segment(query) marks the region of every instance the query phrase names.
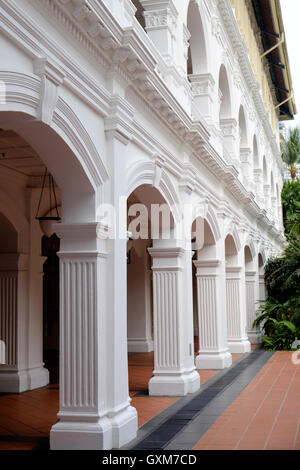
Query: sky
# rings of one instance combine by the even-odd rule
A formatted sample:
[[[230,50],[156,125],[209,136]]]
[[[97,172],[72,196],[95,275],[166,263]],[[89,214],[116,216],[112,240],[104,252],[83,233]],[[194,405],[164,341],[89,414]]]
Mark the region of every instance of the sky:
[[[297,125],[300,126],[300,26],[299,22],[300,16],[300,0],[280,0],[284,25],[286,40],[291,72],[293,86],[297,111],[294,121],[285,121],[286,124],[293,127]]]

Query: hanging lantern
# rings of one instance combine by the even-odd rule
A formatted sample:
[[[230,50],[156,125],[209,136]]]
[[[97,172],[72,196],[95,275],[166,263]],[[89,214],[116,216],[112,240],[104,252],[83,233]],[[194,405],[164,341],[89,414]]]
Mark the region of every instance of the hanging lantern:
[[[52,224],[55,220],[57,222],[61,220],[58,210],[57,198],[56,196],[54,180],[51,174],[46,169],[44,174],[42,188],[39,200],[36,216],[35,218],[40,221],[40,224],[43,231],[48,237],[51,233],[52,229]],[[47,191],[45,188],[48,179],[48,192],[49,206],[50,208],[46,216],[40,216],[39,214],[41,204],[44,196],[45,199],[47,196]]]

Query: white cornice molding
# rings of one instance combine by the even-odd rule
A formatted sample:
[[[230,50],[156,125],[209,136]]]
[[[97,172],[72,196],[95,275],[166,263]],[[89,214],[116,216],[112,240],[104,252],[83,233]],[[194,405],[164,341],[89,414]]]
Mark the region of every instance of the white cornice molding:
[[[250,63],[245,43],[242,37],[235,19],[233,11],[229,0],[218,0],[218,7],[220,11],[220,15],[232,45],[233,50],[237,51],[240,68],[249,92],[252,98],[258,115],[262,123],[268,141],[271,145],[273,153],[280,169],[281,166],[281,159],[279,149],[276,142],[276,138],[270,125],[268,114],[264,106],[260,93],[260,89]]]
[[[88,7],[106,29],[106,39],[113,38],[104,44],[97,36],[91,36],[76,19],[65,11],[68,4],[72,5],[72,0],[32,0],[35,4],[44,5],[53,13],[60,24],[76,37],[81,45],[86,48],[93,57],[97,56],[97,64],[107,68],[112,59],[112,55],[121,52],[125,55],[124,63],[120,62],[120,67],[126,67],[126,73],[131,74],[135,88],[141,96],[151,92],[157,96],[156,100],[159,104],[155,111],[177,137],[188,144],[198,159],[214,174],[224,181],[228,190],[238,202],[250,207],[250,211],[256,216],[260,216],[261,212],[238,179],[236,169],[225,162],[208,142],[209,135],[204,126],[199,122],[194,122],[178,102],[167,86],[163,79],[157,72],[157,64],[164,62],[147,36],[140,28],[128,28],[124,30],[120,27],[102,2],[94,0],[83,1]],[[83,72],[61,48],[42,32],[38,26],[31,21],[13,0],[8,4],[1,0],[0,7],[5,7],[5,11],[3,15],[0,8],[0,19],[4,19],[5,25],[10,27],[15,39],[22,42],[22,47],[27,48],[33,58],[41,56],[41,45],[46,55],[59,60],[63,65],[62,71],[65,75],[64,85],[69,87],[103,116],[108,116],[111,97],[107,91]],[[133,120],[132,125],[134,134],[138,135],[138,130]],[[172,155],[166,165],[171,167]],[[9,23],[9,13],[14,20]],[[99,26],[98,31],[103,33],[103,29]],[[225,1],[226,0],[219,0],[219,4]],[[274,139],[270,125],[269,129]],[[263,218],[267,219],[264,213]],[[200,186],[196,183],[196,188]]]

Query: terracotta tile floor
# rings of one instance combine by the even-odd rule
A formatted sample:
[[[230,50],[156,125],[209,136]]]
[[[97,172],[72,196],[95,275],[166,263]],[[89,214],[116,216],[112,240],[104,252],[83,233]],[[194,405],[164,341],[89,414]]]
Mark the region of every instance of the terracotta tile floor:
[[[272,449],[291,448],[300,449],[300,382],[300,367],[293,366],[290,361],[290,353],[276,353],[249,385],[203,437],[196,447],[198,449],[208,448],[212,449],[235,448],[241,449],[260,448]],[[38,448],[47,449],[49,432],[52,425],[56,420],[56,414],[58,410],[58,383],[53,383],[47,387],[18,395],[19,394],[0,395],[0,449],[23,450]],[[179,398],[157,397],[149,397],[147,393],[148,381],[152,375],[153,365],[153,353],[145,354],[138,354],[130,353],[129,358],[129,373],[130,395],[132,399],[132,404],[138,411],[139,427],[175,402]],[[202,385],[219,371],[208,371],[200,371]],[[241,355],[233,355],[233,361],[237,360]]]
[[[300,366],[292,364],[290,352],[276,352],[239,396],[218,419],[195,447],[196,450],[265,450],[290,450],[295,449],[300,450]]]
[[[49,432],[53,424],[57,419],[56,415],[58,410],[59,402],[59,398],[58,383],[52,383],[48,387],[20,394],[11,394],[0,396],[0,449],[23,450],[38,448],[47,448]],[[149,380],[152,376],[154,356],[154,353],[145,353],[139,354],[133,353],[129,353],[128,357],[129,369],[129,380],[130,396],[132,399],[132,405],[137,409],[138,415],[138,423],[139,427],[171,405],[179,399],[177,398],[159,397],[149,397],[147,393]],[[205,383],[208,379],[218,373],[218,371],[201,371],[201,384]],[[234,359],[237,359],[239,355],[235,355]]]

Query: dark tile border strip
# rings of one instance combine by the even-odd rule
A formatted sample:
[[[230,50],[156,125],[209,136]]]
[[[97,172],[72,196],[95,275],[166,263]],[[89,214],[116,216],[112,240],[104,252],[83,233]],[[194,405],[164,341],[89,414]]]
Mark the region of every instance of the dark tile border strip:
[[[153,449],[157,450],[162,449],[179,450],[192,449],[195,444],[199,441],[201,437],[249,383],[268,360],[269,360],[273,353],[266,352],[258,348],[245,355],[235,362],[231,368],[221,371],[215,376],[210,379],[201,387],[200,391],[190,396],[179,399],[176,403],[144,425],[138,432],[138,437],[123,449],[138,450],[142,450]],[[213,405],[212,410],[209,409],[209,405]],[[200,415],[199,420],[195,419]]]
[[[195,394],[194,394],[183,397],[178,397],[175,403],[168,407],[160,413],[152,418],[139,428],[137,438],[132,441],[123,447],[124,450],[132,449],[134,445],[138,443],[150,433],[160,425],[168,418],[176,414],[177,411],[181,409],[184,404],[188,403],[194,398]],[[217,380],[217,378],[227,373],[229,369],[222,369],[218,373],[206,381],[203,385],[201,383],[201,388],[200,392],[202,392],[213,383]],[[233,363],[232,368],[234,367],[246,357],[243,355]]]
[[[253,379],[261,369],[269,360],[274,353],[265,352],[260,355],[258,359],[248,366],[245,370],[240,373],[238,377],[207,405],[187,426],[164,448],[167,450],[176,450],[180,449],[189,450],[193,449],[195,446],[215,422],[233,402]]]

